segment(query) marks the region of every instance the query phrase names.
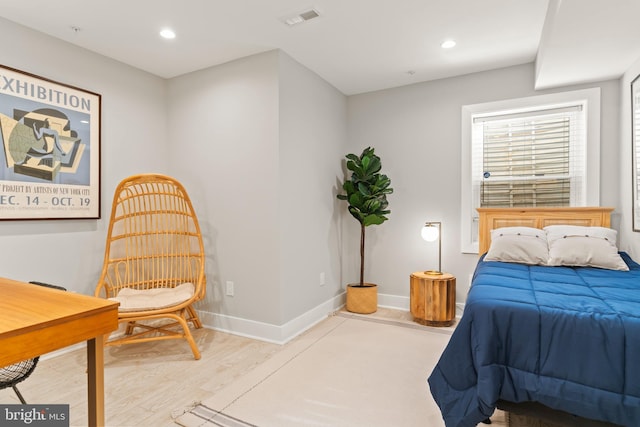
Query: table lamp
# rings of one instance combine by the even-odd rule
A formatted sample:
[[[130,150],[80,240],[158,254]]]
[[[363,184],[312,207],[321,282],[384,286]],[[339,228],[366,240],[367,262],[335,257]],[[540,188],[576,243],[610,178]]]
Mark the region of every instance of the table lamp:
[[[432,242],[438,239],[438,270],[428,270],[424,272],[425,274],[436,275],[442,275],[441,266],[441,229],[442,227],[441,222],[426,222],[424,226],[421,231],[421,235],[424,240],[428,242]]]

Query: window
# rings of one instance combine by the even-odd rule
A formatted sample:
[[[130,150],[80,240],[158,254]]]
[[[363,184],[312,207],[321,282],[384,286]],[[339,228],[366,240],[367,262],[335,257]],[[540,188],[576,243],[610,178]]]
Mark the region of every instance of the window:
[[[583,206],[599,202],[599,89],[588,90],[549,95],[463,107],[463,123],[462,236],[463,252],[477,252],[477,207]]]
[[[579,206],[585,204],[585,155],[584,105],[580,103],[566,107],[537,109],[519,113],[505,112],[491,115],[481,114],[472,115],[472,177],[475,207]]]

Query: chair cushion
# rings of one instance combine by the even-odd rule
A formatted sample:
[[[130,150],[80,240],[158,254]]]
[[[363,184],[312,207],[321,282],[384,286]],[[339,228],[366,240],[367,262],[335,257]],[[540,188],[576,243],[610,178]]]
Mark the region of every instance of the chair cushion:
[[[172,288],[158,288],[141,290],[130,288],[124,288],[120,290],[116,297],[109,299],[120,303],[119,311],[124,312],[160,309],[176,305],[188,300],[193,297],[195,290],[195,286],[191,283],[184,283]]]

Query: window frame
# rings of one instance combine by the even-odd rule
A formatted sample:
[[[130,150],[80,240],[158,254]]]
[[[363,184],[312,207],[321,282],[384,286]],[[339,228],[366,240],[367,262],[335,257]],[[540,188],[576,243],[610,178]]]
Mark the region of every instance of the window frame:
[[[584,103],[584,109],[586,125],[586,189],[585,202],[586,206],[598,206],[600,201],[600,88],[591,88],[580,90],[563,92],[462,106],[461,129],[461,253],[478,254],[477,223],[478,214],[473,205],[472,182],[472,119],[474,115],[487,115],[512,110],[527,110],[547,108],[558,105],[564,105],[572,103]]]

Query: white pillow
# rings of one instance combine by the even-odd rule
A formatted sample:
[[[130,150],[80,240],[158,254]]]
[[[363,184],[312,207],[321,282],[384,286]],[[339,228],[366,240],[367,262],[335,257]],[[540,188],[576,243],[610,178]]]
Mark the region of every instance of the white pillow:
[[[617,231],[609,228],[562,225],[552,225],[544,228],[549,246],[549,256],[548,265],[557,266],[561,265],[568,266],[588,266],[606,269],[628,271],[628,267],[619,255],[616,243],[617,237]]]
[[[546,265],[549,256],[547,240],[544,230],[528,227],[503,227],[491,231],[491,244],[484,261],[497,261],[519,263],[531,265]]]

